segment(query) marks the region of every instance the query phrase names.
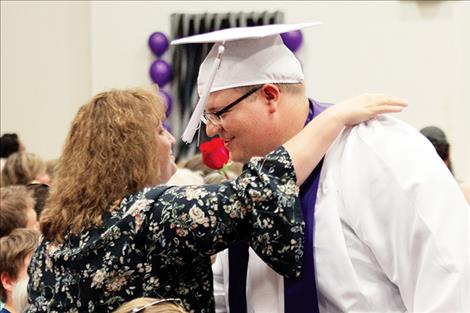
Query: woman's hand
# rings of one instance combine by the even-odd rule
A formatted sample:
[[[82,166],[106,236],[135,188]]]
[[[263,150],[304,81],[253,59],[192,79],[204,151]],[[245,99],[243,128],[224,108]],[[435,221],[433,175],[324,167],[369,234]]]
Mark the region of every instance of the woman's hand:
[[[340,102],[329,109],[333,112],[329,112],[337,114],[343,121],[345,126],[352,126],[371,119],[380,114],[387,113],[400,112],[408,105],[406,100],[395,97],[382,94],[365,94]]]

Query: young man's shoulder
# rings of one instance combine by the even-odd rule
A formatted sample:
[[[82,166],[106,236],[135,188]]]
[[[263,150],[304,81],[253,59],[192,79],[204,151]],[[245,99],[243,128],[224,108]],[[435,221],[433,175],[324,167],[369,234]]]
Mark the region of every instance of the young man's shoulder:
[[[432,168],[439,167],[442,162],[431,143],[414,128],[402,121],[390,116],[381,116],[372,120],[350,128],[346,128],[331,147],[326,157],[327,164],[342,170],[343,175],[356,175],[367,176],[385,174],[395,176],[400,180],[407,180],[411,175],[423,173]]]
[[[353,149],[354,145],[360,149],[378,153],[382,151],[394,154],[397,153],[404,154],[417,153],[435,153],[434,149],[427,139],[423,136],[412,126],[396,118],[389,116],[380,116],[371,120],[350,128],[346,128],[340,136],[337,143],[345,145]]]

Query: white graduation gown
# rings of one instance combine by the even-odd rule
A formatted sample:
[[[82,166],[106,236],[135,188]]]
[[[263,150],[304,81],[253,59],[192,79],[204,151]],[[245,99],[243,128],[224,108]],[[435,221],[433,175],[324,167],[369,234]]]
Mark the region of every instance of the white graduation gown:
[[[392,117],[382,116],[356,127],[345,129],[332,146],[325,157],[320,179],[315,212],[314,252],[320,312],[470,312],[470,209],[454,179],[429,142],[412,127]],[[247,280],[247,294],[248,312],[263,313],[284,313],[283,278],[274,272],[250,250],[250,256]],[[216,312],[229,312],[226,299],[219,294],[228,291],[228,253],[224,250],[217,258],[218,269],[215,273],[215,288],[219,290],[216,306]]]

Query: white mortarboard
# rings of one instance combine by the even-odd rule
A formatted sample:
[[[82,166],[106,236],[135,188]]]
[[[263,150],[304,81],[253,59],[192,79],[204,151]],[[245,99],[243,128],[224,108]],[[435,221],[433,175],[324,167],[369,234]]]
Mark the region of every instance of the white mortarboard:
[[[200,123],[208,97],[210,92],[231,88],[268,83],[295,83],[302,82],[304,78],[300,63],[296,57],[283,43],[280,34],[301,29],[307,27],[322,24],[318,22],[313,23],[291,24],[279,24],[250,27],[231,28],[179,39],[172,41],[173,45],[193,43],[215,43],[208,55],[200,66],[198,78],[198,92],[200,99],[182,136],[182,140],[190,144]]]

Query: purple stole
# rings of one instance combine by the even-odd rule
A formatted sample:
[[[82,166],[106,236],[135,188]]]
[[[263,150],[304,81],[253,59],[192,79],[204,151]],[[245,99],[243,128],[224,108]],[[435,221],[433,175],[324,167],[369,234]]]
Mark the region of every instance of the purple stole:
[[[299,278],[284,278],[284,309],[285,313],[319,313],[317,297],[314,262],[313,245],[314,217],[314,211],[319,180],[322,163],[321,161],[300,188],[300,201],[303,214],[306,225],[305,230],[305,247],[302,272]],[[246,281],[248,262],[248,244],[244,241],[229,249],[229,290],[228,294],[230,313],[247,313],[246,300]],[[310,98],[310,110],[305,124],[308,124],[311,120],[328,106],[314,101]]]

